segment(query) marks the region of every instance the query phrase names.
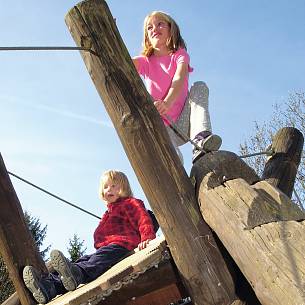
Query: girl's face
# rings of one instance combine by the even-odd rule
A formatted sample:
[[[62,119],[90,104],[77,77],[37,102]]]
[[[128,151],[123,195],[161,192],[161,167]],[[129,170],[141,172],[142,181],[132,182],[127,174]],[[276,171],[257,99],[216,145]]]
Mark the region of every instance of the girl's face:
[[[152,16],[148,21],[146,25],[146,29],[148,38],[153,48],[156,48],[167,47],[166,44],[168,40],[170,37],[170,27],[168,23],[163,19],[157,16]]]
[[[103,188],[104,200],[108,203],[106,204],[112,203],[116,201],[120,198],[120,191],[121,189],[120,185],[111,180],[107,179],[109,180],[106,180],[103,186]]]

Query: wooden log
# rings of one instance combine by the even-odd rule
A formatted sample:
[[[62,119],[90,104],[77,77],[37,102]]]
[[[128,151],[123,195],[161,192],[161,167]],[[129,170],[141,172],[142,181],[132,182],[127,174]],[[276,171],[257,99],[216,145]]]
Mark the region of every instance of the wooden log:
[[[88,52],[80,52],[98,92],[102,99],[120,138],[129,159],[150,204],[156,215],[171,250],[172,255],[186,286],[195,304],[231,304],[236,298],[232,279],[208,227],[204,222],[198,208],[194,194],[194,189],[172,145],[159,115],[153,105],[152,101],[134,67],[129,54],[119,34],[111,14],[105,1],[97,0],[87,0],[78,4],[67,13],[65,21],[75,41],[78,46],[89,46],[98,56]]]
[[[235,178],[236,174],[240,169],[232,168],[232,173],[225,173],[233,179],[226,180],[213,187],[209,187],[209,176],[213,176],[213,181],[217,180],[215,173],[208,173],[201,179],[202,183],[199,187],[199,197],[200,207],[203,217],[219,238],[253,288],[258,299],[264,305],[295,304],[305,304],[304,284],[305,270],[305,259],[304,255],[305,241],[302,237],[305,233],[305,215],[291,203],[288,197],[265,181],[257,182],[253,185],[249,185],[254,181],[253,177]],[[209,168],[220,167],[219,159],[225,159],[224,152],[213,153],[214,159],[209,156]],[[244,162],[242,172],[250,172]],[[207,164],[204,156],[199,162]],[[219,173],[219,182],[223,175]],[[229,164],[234,168],[234,163]]]
[[[272,185],[278,188],[287,195],[287,196],[291,198],[298,167],[300,162],[303,149],[304,139],[303,135],[298,129],[290,127],[286,127],[279,130],[274,137],[272,143],[272,148],[274,153],[268,160],[265,166],[262,178],[267,181]]]
[[[9,177],[4,163],[1,154],[0,155],[0,228],[0,252],[7,267],[12,281],[20,299],[21,305],[36,304],[32,297],[31,293],[28,291],[23,282],[22,273],[23,267],[30,264],[42,272],[47,272],[46,268],[24,219],[24,215],[19,201]],[[15,297],[10,301],[17,302]]]

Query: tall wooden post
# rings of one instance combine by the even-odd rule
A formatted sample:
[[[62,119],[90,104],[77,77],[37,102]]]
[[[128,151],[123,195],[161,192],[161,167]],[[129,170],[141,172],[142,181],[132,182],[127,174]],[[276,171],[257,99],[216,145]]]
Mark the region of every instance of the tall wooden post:
[[[300,162],[304,143],[304,138],[302,134],[298,129],[291,127],[286,127],[279,130],[274,137],[272,144],[272,148],[274,152],[273,156],[269,158],[265,166],[264,171],[262,177],[264,179],[274,186],[278,188],[283,192],[289,197],[291,198],[293,190],[298,167]]]
[[[108,7],[104,0],[88,0],[80,3],[69,11],[66,17],[66,23],[75,41],[78,46],[90,46],[97,55],[87,52],[81,54],[98,92],[102,99],[120,138],[129,159],[163,231],[178,269],[193,299],[195,304],[231,304],[235,299],[234,285],[231,277],[209,229],[199,212],[194,193],[194,189],[170,141],[162,122],[132,62],[129,54],[120,36]]]
[[[24,285],[22,277],[22,270],[25,265],[32,265],[42,272],[48,271],[39,253],[25,222],[23,212],[19,201],[9,177],[0,153],[0,235],[0,251],[8,270],[22,305],[37,304],[32,298],[30,293]]]

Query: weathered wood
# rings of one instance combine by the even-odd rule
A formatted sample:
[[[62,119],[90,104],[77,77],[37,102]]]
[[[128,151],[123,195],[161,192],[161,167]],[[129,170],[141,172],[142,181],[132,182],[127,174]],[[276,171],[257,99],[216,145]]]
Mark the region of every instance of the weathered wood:
[[[6,301],[1,304],[2,305],[21,305],[18,294],[15,291]],[[51,264],[51,262],[49,261],[47,262],[46,263],[46,267],[49,273],[50,272],[54,272],[55,270]]]
[[[21,305],[19,298],[16,292],[12,294],[9,298],[4,301],[1,305]]]
[[[141,297],[147,294],[160,289],[169,285],[177,283],[179,280],[176,276],[170,260],[161,263],[157,268],[153,268],[149,270],[143,274],[138,278],[124,286],[119,290],[114,292],[108,297],[97,305],[108,305],[119,304],[123,305],[133,298]]]
[[[160,288],[159,290],[151,292],[144,296],[137,298],[135,298],[122,305],[160,305],[173,303],[177,304],[177,303],[181,298],[181,296],[177,287],[173,284],[168,286]]]
[[[200,209],[205,220],[217,235],[253,288],[261,304],[266,305],[280,304],[287,305],[305,304],[304,284],[305,270],[305,258],[304,254],[305,244],[304,236],[305,232],[305,221],[299,221],[305,219],[305,215],[291,203],[288,197],[265,181],[258,182],[253,185],[249,185],[253,179],[245,177],[235,179],[236,168],[232,168],[232,174],[226,173],[234,179],[224,181],[220,184],[212,188],[207,186],[209,173],[202,180],[199,190]],[[210,167],[213,168],[219,160],[217,156],[220,152],[214,154],[215,160],[210,159]],[[242,173],[248,170],[243,168]],[[205,161],[203,157],[201,162]],[[297,219],[297,221],[289,219]]]
[[[235,178],[242,178],[246,180],[249,184],[252,184],[260,180],[260,179],[253,169],[246,165],[246,163],[242,160],[235,154],[231,152],[227,151],[218,151],[207,154],[202,158],[199,159],[193,166],[190,174],[192,182],[195,185],[197,193],[201,184],[208,189],[221,185],[227,180],[231,180]]]
[[[30,233],[25,222],[24,215],[19,201],[9,177],[4,163],[1,154],[0,155],[0,227],[0,251],[4,261],[8,269],[9,273],[19,297],[22,305],[37,304],[32,298],[30,293],[24,285],[22,277],[22,270],[25,265],[32,265],[42,272],[46,272],[47,270]],[[14,298],[13,301],[17,299]]]
[[[98,56],[88,52],[81,52],[83,59],[121,140],[122,144],[150,204],[155,213],[169,245],[175,262],[195,304],[230,304],[236,299],[233,282],[219,251],[216,246],[210,230],[203,220],[198,208],[194,194],[194,190],[184,169],[170,141],[162,122],[133,64],[126,48],[119,34],[113,19],[105,1],[97,0],[88,0],[80,3],[68,12],[65,21],[75,41],[78,46],[85,45],[90,47]]]
[[[290,127],[286,127],[279,130],[274,137],[272,144],[272,148],[274,153],[268,160],[265,166],[262,178],[267,181],[272,185],[276,187],[286,194],[287,196],[291,198],[298,167],[300,162],[304,143],[304,138],[302,134],[298,129]]]

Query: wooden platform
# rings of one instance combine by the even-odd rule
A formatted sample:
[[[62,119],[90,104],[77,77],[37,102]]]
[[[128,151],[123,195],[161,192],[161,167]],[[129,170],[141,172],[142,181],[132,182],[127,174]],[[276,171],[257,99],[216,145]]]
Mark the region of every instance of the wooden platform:
[[[148,270],[155,267],[161,262],[170,257],[166,249],[166,242],[164,237],[158,237],[150,243],[146,249],[136,252],[123,260],[114,266],[105,273],[95,280],[85,285],[80,285],[75,291],[69,292],[52,300],[49,304],[56,305],[66,305],[68,304],[72,305],[89,304],[94,305],[98,303],[103,303],[103,300],[107,298],[112,292],[118,290],[123,286],[129,283],[140,276]]]

